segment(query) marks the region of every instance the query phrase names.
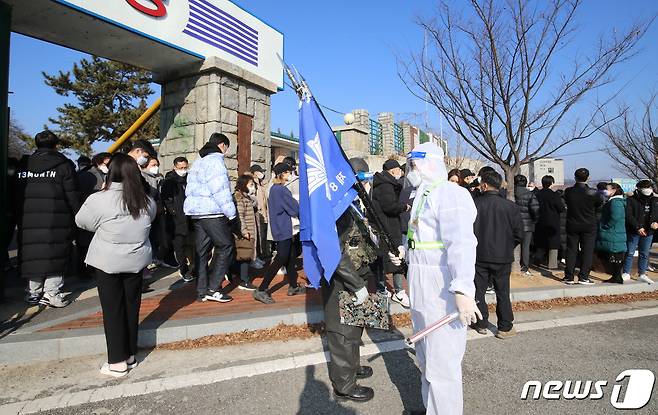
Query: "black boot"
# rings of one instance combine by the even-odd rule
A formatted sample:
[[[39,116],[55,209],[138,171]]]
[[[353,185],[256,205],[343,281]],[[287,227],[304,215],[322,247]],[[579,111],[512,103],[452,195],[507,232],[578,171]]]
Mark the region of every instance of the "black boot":
[[[374,396],[374,392],[372,388],[361,386],[356,384],[348,393],[342,394],[334,390],[335,397],[339,400],[349,400],[359,402],[365,402],[371,400]]]

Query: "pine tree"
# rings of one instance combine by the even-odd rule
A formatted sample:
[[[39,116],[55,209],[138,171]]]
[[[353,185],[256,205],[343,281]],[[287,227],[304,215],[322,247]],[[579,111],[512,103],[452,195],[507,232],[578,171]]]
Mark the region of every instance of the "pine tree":
[[[59,113],[58,118],[49,118],[49,122],[55,126],[55,131],[59,136],[63,147],[71,148],[87,155],[91,155],[93,143],[100,141],[108,142],[115,141],[148,108],[146,101],[154,92],[150,85],[150,72],[120,63],[94,57],[90,60],[84,59],[74,64],[72,70],[52,75],[42,72],[46,84],[52,87],[58,95],[74,98],[74,102],[65,104],[57,109]],[[155,116],[139,130],[133,138],[155,139],[159,137],[159,117]]]
[[[12,116],[9,122],[8,152],[8,156],[20,159],[23,155],[31,153],[35,147],[34,140]]]

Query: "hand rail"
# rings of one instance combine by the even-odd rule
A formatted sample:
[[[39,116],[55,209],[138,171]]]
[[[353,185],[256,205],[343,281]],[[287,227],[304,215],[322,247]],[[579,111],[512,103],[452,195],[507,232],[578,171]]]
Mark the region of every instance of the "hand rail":
[[[126,140],[130,139],[137,131],[140,128],[147,122],[148,122],[155,113],[160,109],[161,103],[161,97],[159,97],[147,111],[138,118],[108,149],[107,152],[112,153],[114,152],[122,146]]]

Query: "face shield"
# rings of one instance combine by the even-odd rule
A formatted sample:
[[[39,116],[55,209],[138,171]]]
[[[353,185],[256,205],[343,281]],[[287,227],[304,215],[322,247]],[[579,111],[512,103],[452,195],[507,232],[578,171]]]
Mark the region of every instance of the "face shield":
[[[416,189],[424,185],[432,183],[439,179],[447,179],[447,173],[445,167],[443,151],[439,147],[432,143],[425,143],[418,146],[412,151],[408,153],[406,166],[404,187],[409,188]]]

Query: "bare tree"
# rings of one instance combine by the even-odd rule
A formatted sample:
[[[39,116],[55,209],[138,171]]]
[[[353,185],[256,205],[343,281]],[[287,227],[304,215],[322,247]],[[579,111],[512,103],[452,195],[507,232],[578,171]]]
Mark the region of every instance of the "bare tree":
[[[658,115],[658,97],[655,93],[647,100],[643,102],[643,111],[640,119],[627,107],[623,112],[623,116],[614,122],[608,122],[604,116],[601,123],[603,125],[601,129],[609,141],[608,154],[616,162],[619,171],[626,173],[639,180],[648,178],[658,185],[658,127],[655,123],[655,119]]]
[[[419,19],[419,25],[427,33],[428,41],[419,53],[414,53],[407,59],[399,59],[399,75],[413,94],[431,104],[440,112],[457,135],[477,151],[484,159],[501,167],[505,174],[507,182],[511,183],[523,164],[551,155],[569,143],[589,137],[602,127],[595,122],[596,114],[605,109],[613,97],[598,103],[581,118],[584,98],[613,81],[612,70],[635,55],[637,45],[654,18],[636,22],[622,34],[614,30],[608,37],[600,37],[588,57],[580,51],[573,51],[572,61],[564,73],[556,72],[556,61],[568,62],[569,45],[576,35],[575,19],[582,0],[553,0],[544,2],[519,0],[496,1],[492,0],[471,0],[468,5],[469,18],[464,18],[452,3],[442,2],[435,18]],[[514,198],[511,188],[507,197]]]

